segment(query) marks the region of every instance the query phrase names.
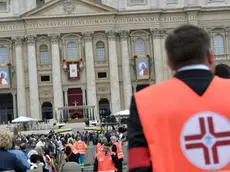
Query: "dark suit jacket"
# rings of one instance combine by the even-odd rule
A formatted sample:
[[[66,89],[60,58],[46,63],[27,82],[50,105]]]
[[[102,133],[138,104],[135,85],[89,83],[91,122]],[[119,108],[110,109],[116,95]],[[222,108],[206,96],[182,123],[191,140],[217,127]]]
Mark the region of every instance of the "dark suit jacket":
[[[8,171],[13,170],[16,172],[26,172],[26,169],[25,168],[17,158],[16,155],[13,154],[8,152],[9,151],[1,150],[0,151],[0,172],[4,171]]]
[[[129,145],[129,172],[150,172],[153,170],[152,169],[149,152],[148,151],[148,146],[143,132],[138,114],[138,110],[136,106],[135,99],[133,96],[131,103],[130,113],[130,117],[128,120],[128,136],[127,134]],[[193,69],[195,70],[189,70],[183,71],[176,73],[174,77],[178,78],[186,84],[195,92],[199,95],[202,96],[203,94],[209,86],[214,76],[213,75],[210,71],[204,70],[198,70]]]

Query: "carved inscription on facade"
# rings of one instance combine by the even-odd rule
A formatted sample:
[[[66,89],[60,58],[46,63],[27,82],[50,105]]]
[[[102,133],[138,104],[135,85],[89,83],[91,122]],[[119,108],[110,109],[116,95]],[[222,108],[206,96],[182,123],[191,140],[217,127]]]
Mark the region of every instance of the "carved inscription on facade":
[[[5,24],[0,24],[0,31],[22,30],[26,29],[41,28],[45,28],[64,27],[73,26],[92,25],[116,24],[125,24],[146,23],[151,22],[149,23],[156,22],[166,22],[183,21],[187,21],[189,17],[189,19],[194,19],[198,16],[194,15],[187,17],[186,16],[186,15],[181,14],[183,15],[173,16],[161,16],[159,17],[154,15],[154,16],[149,15],[147,16],[143,16],[129,17],[131,16],[124,17],[120,17],[114,18],[110,17],[98,19],[77,19],[64,19],[66,20],[61,19],[46,21],[30,21],[25,24],[21,23],[21,24],[16,23],[18,24],[11,23],[7,25]]]
[[[24,23],[20,24],[0,24],[0,31],[7,31],[16,30],[20,30],[25,29],[25,27]]]
[[[130,18],[129,17],[117,19],[110,18],[104,19],[94,19],[84,20],[80,19],[70,20],[56,21],[38,22],[34,23],[30,23],[26,25],[26,28],[38,28],[43,27],[41,28],[48,27],[54,27],[73,26],[85,25],[104,24],[118,24],[137,23],[156,22],[160,22],[160,21],[164,22],[181,21],[187,21],[187,17],[183,16],[175,16],[159,17],[155,17],[148,16],[144,17],[140,17]]]

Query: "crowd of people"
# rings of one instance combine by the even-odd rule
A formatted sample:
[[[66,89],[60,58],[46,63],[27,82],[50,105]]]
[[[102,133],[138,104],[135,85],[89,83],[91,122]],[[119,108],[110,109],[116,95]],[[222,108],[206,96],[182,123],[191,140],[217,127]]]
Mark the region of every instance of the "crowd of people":
[[[56,164],[57,156],[61,154],[65,156],[64,161],[76,162],[80,167],[82,172],[84,169],[84,163],[86,151],[88,145],[94,145],[96,158],[94,164],[94,171],[97,172],[100,167],[100,162],[101,156],[98,160],[97,155],[102,151],[108,152],[108,156],[109,155],[113,156],[114,170],[116,165],[116,171],[120,168],[122,172],[122,160],[117,153],[122,153],[122,149],[120,149],[120,144],[118,145],[118,140],[125,142],[126,140],[125,133],[126,129],[122,128],[119,128],[119,132],[108,132],[104,133],[98,132],[90,132],[86,131],[82,133],[78,132],[74,134],[58,134],[51,131],[48,135],[43,134],[35,135],[35,134],[24,136],[26,135],[13,135],[13,134],[3,130],[0,131],[0,171],[6,171],[13,170],[16,172],[23,172],[28,170],[39,169],[44,172],[57,172],[57,168],[58,162]],[[95,156],[93,155],[87,155],[90,156]]]

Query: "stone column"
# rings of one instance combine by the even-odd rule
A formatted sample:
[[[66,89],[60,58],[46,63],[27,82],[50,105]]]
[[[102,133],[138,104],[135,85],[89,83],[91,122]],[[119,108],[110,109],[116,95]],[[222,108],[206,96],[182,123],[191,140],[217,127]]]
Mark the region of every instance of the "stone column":
[[[85,87],[83,87],[81,88],[82,92],[83,101],[83,105],[86,105],[86,101],[85,92]]]
[[[65,88],[63,89],[64,93],[64,99],[65,101],[64,100],[65,104],[64,106],[68,106],[68,88]]]
[[[130,61],[129,57],[130,57],[129,53],[128,44],[128,31],[121,31],[120,33],[121,45],[121,49],[122,67],[123,83],[124,95],[125,109],[129,109],[130,107],[130,102],[132,94],[131,78],[130,73]]]
[[[117,54],[116,39],[116,32],[114,31],[109,31],[108,33],[107,31],[109,46],[109,55],[110,73],[110,78],[111,96],[112,114],[113,114],[120,111],[121,110],[120,95],[119,81],[118,66],[118,62],[117,58],[118,58]]]
[[[13,3],[13,11],[14,15],[20,15],[20,0],[14,0]]]
[[[169,30],[166,29],[162,29],[161,32],[160,36],[161,38],[161,51],[162,57],[161,55],[162,59],[163,73],[163,79],[164,81],[169,79],[170,74],[169,73],[169,68],[167,64],[167,54],[165,50],[165,40],[167,35],[167,31]]]
[[[37,69],[36,58],[35,41],[35,36],[30,35],[30,36],[27,37],[28,55],[28,68],[29,78],[30,102],[30,111],[31,117],[37,119],[41,119],[40,114],[40,108],[38,88],[38,82]]]
[[[57,112],[59,108],[64,106],[63,99],[63,92],[62,88],[61,71],[60,57],[59,40],[59,35],[53,34],[49,36],[50,37],[52,45],[52,71],[53,89],[53,93],[54,103],[53,108],[54,106],[54,111]],[[59,120],[59,117],[58,118]]]
[[[16,92],[12,92],[13,102],[13,109],[14,117],[13,115],[14,119],[17,118],[18,114],[17,116],[17,109],[16,96]]]
[[[154,58],[155,76],[155,82],[158,83],[162,81],[163,81],[164,74],[163,69],[163,60],[161,52],[162,52],[161,49],[161,33],[160,29],[156,28],[151,30],[152,31],[153,43]]]
[[[22,43],[23,37],[17,37],[13,40],[15,41],[15,45],[16,63],[16,67],[17,85],[17,106],[18,116],[27,116],[26,101],[25,84],[25,80],[24,75],[25,77],[24,71],[23,54]]]
[[[94,63],[93,50],[92,37],[92,33],[88,32],[86,32],[85,34],[84,32],[85,48],[86,69],[86,73],[87,87],[86,85],[87,93],[87,100],[88,106],[95,106],[95,113],[98,118],[99,116],[99,114],[97,110],[98,105],[96,95],[96,89],[95,72]]]

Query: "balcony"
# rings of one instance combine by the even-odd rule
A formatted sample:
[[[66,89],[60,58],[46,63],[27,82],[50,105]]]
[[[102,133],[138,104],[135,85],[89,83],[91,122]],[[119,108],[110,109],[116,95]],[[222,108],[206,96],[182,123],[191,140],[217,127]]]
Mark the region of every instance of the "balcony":
[[[46,64],[48,65],[38,65],[38,70],[41,71],[47,71],[52,70],[52,65],[50,64]]]
[[[108,66],[109,64],[108,60],[98,60],[96,61],[95,62],[95,66],[101,66],[99,67],[104,66]]]

